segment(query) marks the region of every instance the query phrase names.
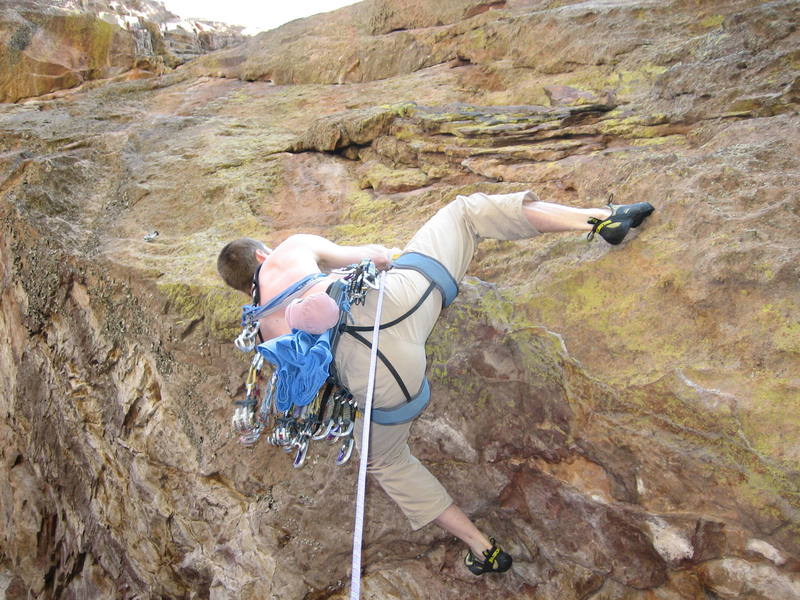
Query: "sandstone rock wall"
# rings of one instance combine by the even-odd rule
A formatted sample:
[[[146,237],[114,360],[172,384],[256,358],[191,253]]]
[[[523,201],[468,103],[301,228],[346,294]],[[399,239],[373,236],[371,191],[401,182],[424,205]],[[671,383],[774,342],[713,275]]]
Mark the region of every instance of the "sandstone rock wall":
[[[413,429],[412,447],[483,529],[500,539],[516,558],[507,576],[476,579],[461,566],[462,545],[433,526],[414,532],[377,485],[368,486],[364,596],[380,598],[692,599],[792,599],[800,596],[799,271],[798,3],[735,0],[715,2],[391,2],[380,0],[290,24],[161,77],[113,82],[52,98],[0,106],[0,415],[0,516],[0,581],[7,598],[345,598],[347,591],[355,466],[333,467],[334,447],[315,445],[303,472],[293,471],[290,457],[264,444],[243,450],[229,429],[232,401],[241,397],[247,365],[230,344],[243,298],[222,288],[213,267],[218,249],[231,237],[249,235],[273,244],[300,230],[344,242],[401,245],[426,218],[457,194],[533,189],[543,199],[583,206],[649,200],[658,210],[618,248],[574,234],[547,235],[526,242],[482,242],[457,302],[445,312],[428,345],[434,400]]]
[[[242,27],[234,27],[206,21],[186,20],[168,12],[161,3],[145,0],[133,3],[110,2],[103,0],[88,2],[73,0],[46,2],[36,0],[0,1],[0,102],[11,102],[77,86],[87,81],[119,77],[131,79],[154,76],[202,54],[243,42]]]

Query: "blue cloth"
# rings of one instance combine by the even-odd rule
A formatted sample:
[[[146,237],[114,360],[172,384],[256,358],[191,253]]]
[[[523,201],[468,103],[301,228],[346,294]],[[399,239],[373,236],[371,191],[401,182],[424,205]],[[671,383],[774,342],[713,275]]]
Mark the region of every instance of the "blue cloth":
[[[267,360],[277,368],[276,405],[279,411],[289,410],[293,406],[305,406],[311,402],[328,377],[329,367],[333,357],[330,342],[331,330],[319,335],[314,335],[301,330],[293,330],[292,333],[271,339],[259,345],[256,350]]]

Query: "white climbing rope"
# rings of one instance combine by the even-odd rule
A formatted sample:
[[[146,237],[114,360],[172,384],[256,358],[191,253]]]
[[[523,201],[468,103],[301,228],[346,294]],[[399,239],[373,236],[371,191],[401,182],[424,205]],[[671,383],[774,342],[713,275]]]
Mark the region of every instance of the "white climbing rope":
[[[378,346],[384,290],[384,281],[386,272],[382,271],[378,278],[378,294],[372,340],[368,383],[363,414],[363,426],[357,489],[355,520],[353,539],[352,566],[350,594],[350,600],[360,600],[361,571],[361,554],[363,534],[367,462],[368,458],[372,403],[374,393]]]

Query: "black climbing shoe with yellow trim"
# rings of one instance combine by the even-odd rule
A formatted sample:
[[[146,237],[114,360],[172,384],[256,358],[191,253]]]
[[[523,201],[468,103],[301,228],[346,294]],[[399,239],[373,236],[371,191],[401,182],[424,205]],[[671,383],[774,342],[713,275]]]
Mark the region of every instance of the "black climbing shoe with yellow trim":
[[[479,560],[470,549],[465,557],[464,561],[467,568],[475,575],[481,575],[485,573],[502,573],[508,570],[511,566],[513,561],[511,556],[500,548],[496,543],[495,538],[489,538],[492,545],[490,549],[483,551],[483,560]]]
[[[615,206],[611,204],[608,205],[612,213],[607,219],[603,220],[592,217],[588,221],[593,227],[587,238],[591,240],[598,233],[604,240],[613,245],[619,244],[627,234],[630,229],[638,227],[643,221],[648,216],[654,211],[654,207],[648,202],[640,202],[635,204]]]

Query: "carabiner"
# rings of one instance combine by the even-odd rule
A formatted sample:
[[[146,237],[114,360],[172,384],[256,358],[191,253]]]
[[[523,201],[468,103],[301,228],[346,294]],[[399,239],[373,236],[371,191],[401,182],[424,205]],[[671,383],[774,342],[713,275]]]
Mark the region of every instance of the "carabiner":
[[[347,463],[351,456],[354,444],[354,439],[351,435],[351,437],[346,438],[342,445],[337,456],[336,463],[337,466],[341,466]]]
[[[293,462],[293,467],[298,469],[302,467],[305,461],[307,455],[308,449],[308,439],[299,444],[298,449]]]

